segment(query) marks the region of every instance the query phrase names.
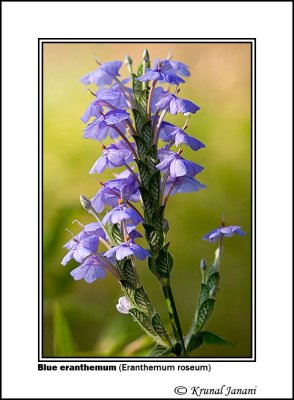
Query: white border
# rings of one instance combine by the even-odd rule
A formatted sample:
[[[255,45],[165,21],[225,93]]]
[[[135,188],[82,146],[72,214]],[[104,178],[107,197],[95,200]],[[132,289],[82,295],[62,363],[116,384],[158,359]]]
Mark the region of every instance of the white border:
[[[292,86],[292,52],[293,2],[112,2],[7,2],[2,2],[3,60],[3,153],[3,254],[2,287],[3,305],[2,364],[3,398],[10,398],[176,398],[173,389],[175,385],[200,385],[209,387],[224,383],[243,386],[258,385],[257,398],[292,398],[293,391],[292,380],[292,295],[293,291],[292,240]],[[38,284],[36,277],[37,259],[37,150],[37,64],[36,53],[38,37],[135,37],[172,37],[176,32],[181,38],[238,37],[257,37],[257,135],[256,139],[257,157],[256,181],[257,185],[257,290],[256,294],[257,314],[257,361],[253,363],[213,362],[211,374],[180,372],[167,374],[151,373],[137,374],[71,373],[37,372],[37,306],[35,290]]]
[[[90,42],[95,43],[113,43],[117,42],[125,43],[129,42],[144,43],[158,43],[162,42],[167,43],[211,43],[251,43],[252,48],[251,53],[251,69],[252,73],[251,88],[252,109],[251,110],[251,125],[252,129],[251,133],[252,175],[252,180],[251,184],[252,192],[251,200],[252,204],[252,213],[251,217],[252,231],[251,241],[252,257],[251,263],[252,279],[251,285],[252,289],[251,324],[252,356],[244,358],[239,357],[199,358],[195,357],[177,358],[176,362],[184,361],[188,361],[197,363],[229,361],[234,361],[238,362],[245,361],[255,361],[255,267],[255,189],[255,161],[254,157],[255,153],[255,94],[255,42],[254,38],[246,39],[159,39],[73,39],[50,39],[43,38],[39,40],[39,116],[40,114],[39,128],[40,148],[39,146],[40,158],[39,168],[41,172],[42,165],[42,148],[43,140],[42,101],[43,97],[42,88],[42,43],[85,43]],[[43,185],[41,173],[40,172],[39,193],[40,214],[39,237],[39,247],[40,251],[39,258],[39,337],[39,358],[40,362],[92,362],[107,361],[111,363],[128,361],[136,363],[141,362],[157,362],[158,359],[150,357],[140,358],[142,357],[132,357],[128,358],[124,357],[94,357],[90,358],[84,357],[56,357],[42,357],[42,322],[43,318],[42,311],[42,272],[43,268],[42,261],[42,246],[43,234],[41,202]],[[175,362],[175,360],[167,357],[159,359],[163,361]]]

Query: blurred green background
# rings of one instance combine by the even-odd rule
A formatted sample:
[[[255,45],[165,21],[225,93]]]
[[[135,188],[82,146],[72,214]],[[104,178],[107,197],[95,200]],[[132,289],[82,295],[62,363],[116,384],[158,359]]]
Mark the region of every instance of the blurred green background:
[[[123,59],[127,53],[133,58],[134,66],[138,66],[144,49],[148,48],[151,58],[165,58],[171,50],[174,59],[190,65],[191,75],[181,87],[180,96],[191,100],[201,107],[200,111],[190,118],[188,132],[206,144],[206,148],[194,153],[185,147],[183,156],[202,165],[205,169],[197,178],[208,187],[198,193],[178,194],[170,199],[167,210],[170,225],[169,238],[174,261],[172,284],[184,333],[189,330],[201,281],[199,266],[200,259],[204,257],[209,261],[213,261],[215,245],[201,239],[204,234],[220,225],[221,216],[224,211],[227,225],[241,225],[247,234],[244,239],[238,236],[225,240],[224,253],[221,270],[221,283],[214,312],[206,328],[233,342],[234,346],[203,346],[192,354],[196,357],[251,357],[251,241],[250,120],[250,44],[190,44],[95,44],[45,43],[44,48],[43,76],[44,80],[44,229],[43,275],[44,287],[43,356],[133,356],[148,355],[152,343],[142,333],[130,316],[119,314],[115,307],[118,298],[122,293],[119,286],[112,276],[88,284],[83,281],[75,282],[68,273],[77,265],[73,260],[65,268],[59,264],[66,251],[62,246],[71,237],[65,228],[78,232],[78,225],[71,223],[75,218],[85,224],[93,221],[90,215],[83,210],[79,202],[79,195],[83,194],[90,198],[99,190],[98,176],[87,174],[101,151],[96,141],[82,139],[83,126],[80,117],[93,97],[79,81],[80,77],[96,68],[95,55],[103,62]],[[171,332],[168,316],[159,284],[144,262],[138,265],[140,277],[153,303]],[[185,116],[168,118],[173,123],[183,125]],[[99,179],[106,180],[112,177],[114,170],[107,170]],[[123,65],[121,72],[123,78],[128,76],[127,68]]]

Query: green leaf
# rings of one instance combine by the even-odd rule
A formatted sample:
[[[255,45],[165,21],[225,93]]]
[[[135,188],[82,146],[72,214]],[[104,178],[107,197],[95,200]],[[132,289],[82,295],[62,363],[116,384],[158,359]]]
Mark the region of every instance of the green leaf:
[[[146,238],[150,247],[152,251],[157,251],[162,247],[164,240],[164,239],[163,235],[161,231],[157,231],[152,225],[146,224],[145,223],[143,224],[146,234]]]
[[[152,144],[153,135],[152,132],[152,128],[151,121],[148,121],[143,125],[142,130],[142,137],[144,140],[147,146],[150,147]]]
[[[136,109],[132,109],[132,110],[134,117],[136,129],[139,134],[140,132],[141,134],[144,123],[144,119],[141,113]]]
[[[148,221],[152,220],[153,210],[153,199],[150,194],[148,190],[142,187],[139,187],[142,198],[143,203],[144,205],[144,209],[145,219]]]
[[[214,272],[210,275],[209,276],[207,281],[207,285],[209,289],[209,290],[215,288],[213,287],[218,288],[219,283],[220,279],[220,274],[218,272]]]
[[[129,299],[133,302],[135,302],[135,292],[136,288],[129,282],[125,280],[121,280],[120,282],[123,287],[124,288],[127,295]]]
[[[170,271],[172,267],[172,263],[171,266],[169,263],[171,262],[172,258],[168,251],[169,243],[167,243],[164,247],[160,249],[159,253],[155,261],[156,269],[157,272],[160,277],[167,278],[170,276]]]
[[[156,171],[151,177],[149,181],[149,190],[151,195],[153,199],[153,202],[157,205],[159,204],[160,192],[160,182],[161,176],[160,171]]]
[[[118,226],[118,224],[113,224],[111,228],[111,235],[114,240],[115,244],[118,245],[122,243],[123,241],[123,237],[121,232]]]
[[[202,305],[201,304],[209,298],[209,291],[210,291],[208,286],[205,284],[201,284],[201,290],[198,302],[198,307]]]
[[[54,336],[53,341],[54,339],[54,356],[73,356],[75,352],[75,345],[70,327],[65,317],[59,302],[55,302],[53,306],[53,316]]]
[[[187,352],[190,352],[200,347],[203,343],[203,337],[202,339],[201,335],[197,335],[193,334],[190,338],[187,347]]]
[[[146,144],[144,140],[144,139],[139,136],[133,136],[134,140],[135,140],[138,152],[139,157],[141,160],[145,160],[147,156],[148,152],[148,147],[147,149]]]
[[[145,292],[143,287],[141,285],[139,288],[135,289],[134,300],[139,309],[143,311],[148,313],[152,312],[153,309]]]
[[[137,282],[137,278],[135,273],[133,267],[132,263],[130,259],[124,259],[126,260],[118,261],[117,262],[119,269],[124,279],[131,283],[132,285],[136,286]]]
[[[154,337],[158,336],[157,335],[147,315],[143,312],[135,308],[131,308],[129,311],[129,312],[140,325],[147,333]]]
[[[141,182],[143,187],[147,190],[149,185],[149,179],[150,175],[149,174],[149,170],[145,163],[140,160],[136,160],[138,166]]]
[[[207,331],[204,331],[200,333],[201,338],[202,338],[204,343],[207,344],[226,345],[233,345],[233,343],[229,342],[225,339],[217,335]]]
[[[144,71],[144,67],[142,61],[138,66],[137,72],[137,76],[139,76],[143,75]]]
[[[180,355],[181,351],[181,347],[179,343],[177,343],[171,347],[167,348],[161,345],[158,345],[158,344],[155,346],[150,354],[150,357],[164,357],[171,354]]]
[[[158,314],[157,313],[153,315],[152,320],[152,325],[154,330],[158,335],[164,342],[169,344],[170,342],[169,336],[168,335],[163,324],[162,323]]]
[[[208,320],[212,312],[214,306],[215,300],[209,298],[203,302],[199,308],[197,317],[196,326],[196,332],[198,333],[202,328]]]
[[[169,349],[161,345],[159,345],[157,344],[152,350],[149,356],[152,357],[159,357],[164,356],[168,351],[168,355],[170,353]]]
[[[154,275],[158,278],[160,277],[158,276],[156,268],[155,263],[154,257],[149,257],[148,260],[148,266],[150,270],[153,274],[156,274]]]

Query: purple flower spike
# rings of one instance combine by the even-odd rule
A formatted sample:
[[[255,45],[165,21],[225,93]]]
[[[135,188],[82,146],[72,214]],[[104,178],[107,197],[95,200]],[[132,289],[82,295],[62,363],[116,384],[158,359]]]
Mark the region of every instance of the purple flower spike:
[[[212,243],[217,241],[221,236],[232,237],[234,233],[239,235],[241,236],[245,236],[245,232],[240,229],[242,227],[238,226],[222,226],[220,227],[215,229],[210,232],[203,237],[204,240],[208,240]]]
[[[118,72],[122,65],[122,62],[118,61],[115,61],[111,62],[107,62],[102,64],[95,70],[85,75],[81,78],[81,82],[85,85],[87,85],[93,83],[97,85],[98,86],[102,87],[106,85],[110,85],[115,77],[119,76],[119,72]]]
[[[158,164],[156,167],[159,170],[164,170],[169,168],[170,174],[171,177],[174,178],[188,175],[189,176],[193,176],[201,172],[204,168],[201,166],[191,161],[186,160],[181,157],[179,153],[173,153]]]
[[[176,113],[181,113],[185,114],[190,113],[196,113],[200,108],[200,107],[188,100],[183,99],[179,98],[174,94],[170,94],[163,95],[162,99],[160,100],[156,103],[156,107],[160,110],[166,110],[170,113],[174,115],[178,114]]]
[[[84,129],[84,133],[83,138],[90,138],[96,140],[103,140],[107,135],[110,130],[114,131],[114,137],[117,137],[119,135],[111,127],[111,125],[115,125],[124,133],[125,129],[123,123],[124,120],[128,119],[130,115],[124,110],[113,110],[101,115],[97,118]]]
[[[102,279],[104,278],[106,274],[104,268],[105,264],[101,259],[101,258],[94,254],[85,259],[85,260],[81,265],[70,272],[70,274],[74,279],[75,280],[79,280],[84,279],[87,283],[91,283],[97,279]]]
[[[126,160],[128,159],[130,155],[130,151],[124,150],[120,150],[113,144],[110,145],[104,149],[102,156],[97,160],[93,166],[90,171],[90,174],[103,172],[106,167],[111,168],[118,167],[122,166],[126,164]]]
[[[112,248],[105,253],[105,257],[111,257],[115,255],[117,260],[121,260],[127,257],[132,255],[136,256],[139,260],[143,260],[147,257],[150,257],[151,255],[149,252],[140,246],[131,241],[128,241]]]

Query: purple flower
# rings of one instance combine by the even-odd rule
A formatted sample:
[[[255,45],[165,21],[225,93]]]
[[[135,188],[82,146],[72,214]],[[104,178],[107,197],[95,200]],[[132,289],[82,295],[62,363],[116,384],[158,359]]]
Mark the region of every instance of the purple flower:
[[[207,186],[201,183],[193,177],[191,176],[181,176],[183,177],[179,177],[173,178],[169,177],[166,184],[165,189],[165,194],[166,194],[171,190],[170,194],[172,195],[178,193],[180,193],[195,192],[205,188]]]
[[[178,61],[170,60],[169,62],[172,68],[172,70],[173,72],[186,77],[190,76],[190,71],[188,70],[189,66],[183,63]]]
[[[191,113],[196,113],[200,108],[195,104],[188,100],[183,99],[179,98],[174,94],[169,93],[165,95],[163,95],[163,96],[161,100],[160,100],[156,103],[156,107],[160,110],[166,110],[170,113],[174,115],[175,115],[179,112],[184,114]]]
[[[128,106],[125,95],[121,87],[117,82],[110,87],[111,88],[101,89],[96,92],[97,99],[100,100],[101,104],[106,106],[107,108],[109,104],[114,107],[119,109],[128,108]],[[130,96],[132,96],[132,89],[125,87],[125,91],[129,93]],[[129,79],[126,79],[120,82],[123,84],[123,85],[129,81]]]
[[[91,174],[96,172],[99,173],[103,172],[106,167],[111,168],[118,167],[122,166],[126,164],[126,160],[128,159],[130,155],[130,151],[124,150],[119,150],[114,144],[110,144],[109,146],[105,148],[101,157],[97,160],[93,166],[90,171],[90,175]]]
[[[104,253],[105,257],[111,257],[115,255],[117,260],[121,260],[127,257],[132,255],[136,256],[139,260],[143,260],[147,257],[150,257],[151,255],[149,252],[140,246],[131,241],[128,241],[128,242],[120,244],[120,245],[113,247],[106,252]]]
[[[130,115],[124,110],[112,110],[104,114],[101,115],[97,118],[84,129],[84,133],[83,138],[89,138],[97,140],[102,140],[106,137],[109,132],[110,127],[113,130],[110,125],[115,125],[124,133],[124,128],[123,121],[129,118]],[[118,136],[114,130],[114,137]]]
[[[154,68],[152,69],[146,69],[146,73],[136,79],[140,81],[140,82],[153,81],[157,81],[164,82],[168,83],[172,85],[179,85],[180,83],[184,83],[185,81],[181,78],[172,73],[172,69],[171,67],[171,72],[165,72],[163,71],[161,62],[157,62],[154,66]]]
[[[129,222],[130,221],[137,225],[141,222],[143,221],[142,217],[134,210],[130,208],[123,204],[119,204],[118,206],[114,208],[105,215],[102,221],[103,224],[107,224],[105,223],[110,222],[113,224],[116,224],[125,221]]]
[[[102,258],[97,256],[98,255],[93,254],[86,258],[82,264],[70,272],[70,274],[74,279],[75,280],[79,280],[84,279],[87,283],[91,283],[97,279],[103,279],[106,275],[104,267],[105,267],[105,262],[103,262]]]
[[[132,307],[131,305],[125,296],[119,298],[118,303],[116,306],[116,308],[120,313],[127,314],[129,313],[129,311]]]
[[[93,101],[92,101],[81,117],[80,119],[81,119],[83,123],[87,123],[91,117],[93,117],[98,118],[103,112],[103,108],[100,101],[96,99]]]
[[[61,263],[64,267],[73,257],[77,262],[83,262],[84,259],[91,254],[96,252],[98,247],[99,237],[95,235],[93,235],[84,238],[80,240],[74,239],[72,241],[70,245],[68,241],[65,245],[63,246],[70,250],[69,251],[65,256],[61,262]]]
[[[118,61],[114,61],[112,62],[107,62],[102,64],[95,70],[85,75],[81,78],[81,82],[85,85],[87,85],[93,83],[97,85],[102,87],[106,85],[110,85],[115,77],[119,76],[119,72],[118,72],[122,65],[122,62]]]
[[[174,142],[177,147],[181,144],[183,143],[190,147],[191,149],[195,151],[205,147],[205,146],[202,142],[195,138],[187,134],[181,129],[177,127],[167,123],[165,123],[162,128],[164,131],[164,136],[162,140],[166,141],[167,142]]]
[[[152,113],[154,113],[158,110],[157,109],[156,105],[163,96],[169,93],[170,92],[165,91],[162,87],[159,86],[154,88],[151,99],[151,109]]]
[[[159,170],[164,170],[169,168],[170,176],[173,178],[189,175],[187,176],[193,176],[201,172],[204,168],[201,166],[191,161],[186,160],[181,157],[179,153],[173,153],[158,164],[156,167]]]
[[[106,204],[112,207],[116,207],[119,198],[123,199],[123,202],[129,201],[135,202],[139,201],[140,197],[140,193],[138,189],[138,184],[134,176],[128,170],[124,177],[107,181],[91,200],[92,205],[98,213],[102,212]],[[118,174],[120,176],[122,175]]]
[[[240,229],[242,227],[238,226],[222,226],[220,227],[215,229],[210,232],[203,237],[204,240],[208,240],[212,243],[217,241],[221,236],[232,237],[234,233],[239,235],[241,236],[245,236],[245,232]]]

